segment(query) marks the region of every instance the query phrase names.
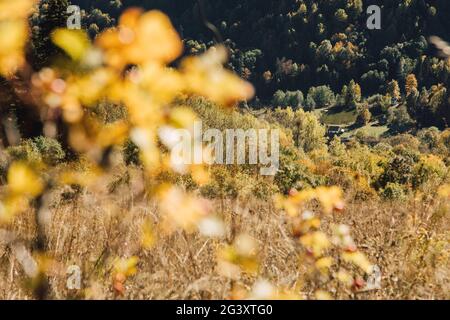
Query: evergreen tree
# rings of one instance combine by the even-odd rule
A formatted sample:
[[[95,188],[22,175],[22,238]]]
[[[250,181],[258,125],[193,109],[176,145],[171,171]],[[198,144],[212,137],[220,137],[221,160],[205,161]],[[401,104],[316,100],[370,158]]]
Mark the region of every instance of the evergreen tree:
[[[68,18],[67,9],[70,3],[66,0],[43,0],[38,3],[38,8],[31,18],[32,38],[32,54],[31,61],[34,68],[39,69],[49,64],[56,54],[60,52],[52,42],[51,39],[51,33],[57,28],[66,27]]]

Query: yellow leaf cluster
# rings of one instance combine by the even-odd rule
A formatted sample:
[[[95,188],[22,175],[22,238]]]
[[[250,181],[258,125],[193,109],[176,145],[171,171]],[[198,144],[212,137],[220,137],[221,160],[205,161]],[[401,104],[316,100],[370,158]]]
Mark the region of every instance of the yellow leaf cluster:
[[[299,192],[293,191],[287,198],[278,196],[275,200],[278,207],[285,210],[290,216],[297,216],[299,212],[298,208],[315,199],[320,202],[325,213],[330,213],[334,210],[342,210],[344,206],[342,190],[338,187],[317,187],[319,188],[303,190]]]
[[[13,162],[10,166],[7,173],[7,190],[6,195],[0,205],[0,222],[8,222],[13,218],[15,214],[26,209],[30,199],[38,196],[43,192],[44,184],[42,180],[36,172],[30,167],[24,163],[20,162]]]
[[[355,251],[357,252],[343,252],[341,256],[344,261],[352,263],[360,268],[365,272],[368,274],[372,273],[373,267],[373,266],[369,261],[364,254],[359,251]]]
[[[98,45],[106,52],[106,59],[107,63],[120,69],[129,64],[143,64],[150,61],[164,65],[174,60],[182,54],[182,42],[172,25],[168,17],[159,11],[152,11],[145,13],[135,7],[126,11],[121,17],[119,21],[119,26],[115,29],[109,30],[98,37],[97,41]]]
[[[10,76],[18,70],[25,62],[23,51],[28,37],[29,30],[27,17],[33,7],[35,0],[0,0],[0,75],[5,76]]]
[[[121,274],[127,277],[134,275],[137,271],[137,263],[139,262],[139,258],[135,256],[132,257],[127,259],[124,258],[118,259],[114,262],[114,272],[117,274]]]
[[[16,162],[11,165],[8,171],[7,177],[8,183],[8,190],[15,195],[29,195],[34,197],[38,195],[42,192],[43,188],[43,184],[38,175],[34,173],[34,171],[25,164]]]
[[[220,46],[211,48],[204,55],[183,59],[178,70],[168,65],[181,56],[183,44],[167,16],[158,11],[143,12],[134,8],[128,10],[121,16],[118,27],[104,31],[94,43],[90,43],[85,32],[62,29],[56,30],[52,36],[54,43],[64,50],[85,71],[69,74],[50,69],[43,69],[33,77],[33,83],[38,96],[51,108],[62,110],[64,119],[70,126],[70,143],[78,152],[85,152],[96,147],[106,148],[112,145],[120,145],[128,136],[141,150],[141,159],[148,171],[155,171],[162,167],[165,162],[159,150],[158,128],[165,126],[190,128],[196,119],[192,112],[177,105],[176,99],[182,95],[202,95],[222,105],[231,105],[238,101],[250,99],[254,92],[252,86],[222,66],[228,57],[226,49]],[[86,109],[103,100],[126,106],[127,121],[104,128],[90,117]]]
[[[249,273],[256,273],[259,267],[258,252],[258,248],[254,239],[248,235],[244,234],[240,234],[235,240],[232,245],[227,245],[219,249],[217,254],[218,262],[218,270],[221,275],[231,278],[238,278],[241,271]]]
[[[188,232],[193,232],[202,218],[208,215],[211,210],[211,206],[207,200],[190,195],[186,193],[181,189],[174,186],[164,187],[159,191],[159,207],[164,217],[165,221],[166,231],[171,232],[176,227],[182,228]]]

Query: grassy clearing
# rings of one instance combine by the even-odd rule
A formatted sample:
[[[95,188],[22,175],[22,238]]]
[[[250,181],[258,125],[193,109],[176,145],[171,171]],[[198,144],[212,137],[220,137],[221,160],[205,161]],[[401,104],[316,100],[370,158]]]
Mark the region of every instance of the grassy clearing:
[[[324,112],[320,118],[322,123],[332,125],[347,125],[351,124],[355,122],[357,117],[357,113],[356,110],[341,110],[334,108]]]
[[[382,126],[371,124],[369,124],[369,125],[349,131],[348,131],[343,134],[342,133],[342,138],[349,138],[361,132],[364,136],[376,138],[378,138],[382,137],[385,133],[389,131],[389,130],[388,126]]]

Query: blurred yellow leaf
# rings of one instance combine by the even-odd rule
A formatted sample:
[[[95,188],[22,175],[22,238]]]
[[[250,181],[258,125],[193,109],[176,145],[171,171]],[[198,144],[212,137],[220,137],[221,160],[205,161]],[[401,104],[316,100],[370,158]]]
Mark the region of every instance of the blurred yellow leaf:
[[[106,31],[99,36],[97,40],[98,45],[104,49],[107,62],[114,67],[121,68],[129,64],[142,64],[148,61],[154,61],[163,64],[168,63],[176,59],[182,52],[182,43],[180,38],[166,15],[159,11],[150,11],[143,14],[140,9],[132,8],[125,11],[120,19],[118,28]]]
[[[0,0],[0,20],[26,18],[30,12],[34,4],[38,1],[34,0],[13,0],[15,1],[7,0]]]
[[[58,29],[53,32],[51,37],[53,42],[67,53],[72,59],[77,60],[81,60],[85,55],[90,46],[90,41],[88,35],[84,31],[80,30]]]
[[[134,275],[137,271],[137,263],[139,262],[139,258],[135,256],[133,256],[127,259],[122,258],[115,261],[114,266],[114,272],[117,274],[121,274],[125,276],[126,277]]]
[[[160,208],[168,224],[167,227],[169,228],[167,231],[174,227],[179,227],[189,232],[191,232],[195,230],[200,220],[208,214],[211,209],[209,202],[205,199],[198,198],[185,192],[181,189],[177,187],[170,187],[168,188],[161,188],[159,194],[160,204]]]
[[[127,137],[129,128],[128,124],[123,121],[119,121],[114,123],[108,124],[101,129],[97,138],[98,144],[102,147],[107,147],[113,145],[119,145],[123,144]]]
[[[300,238],[300,243],[309,250],[310,250],[315,257],[319,257],[323,254],[324,250],[328,249],[330,246],[330,242],[326,234],[320,231],[316,231],[316,232],[306,234]]]
[[[318,259],[315,264],[316,268],[320,271],[324,273],[327,273],[330,267],[332,266],[333,262],[333,258],[329,257],[325,257]]]
[[[14,1],[6,0],[0,0],[0,75],[9,76],[24,64],[25,60],[23,51],[25,46],[29,31],[27,17],[31,10],[35,2],[34,0],[18,0]]]
[[[226,49],[221,46],[210,48],[204,55],[186,58],[182,63],[182,71],[186,79],[188,88],[190,92],[202,95],[210,99],[219,104],[227,106],[239,101],[246,101],[253,97],[254,93],[254,89],[252,85],[239,78],[238,76],[227,70],[223,66],[227,57]]]
[[[347,271],[343,269],[341,269],[337,272],[336,277],[336,278],[346,286],[349,287],[353,284],[353,278],[351,274]]]
[[[19,163],[15,162],[9,168],[7,176],[9,191],[14,194],[21,195],[29,195],[34,197],[38,195],[42,192],[43,188],[43,184],[41,180],[37,174],[35,174],[33,170],[23,163]]]
[[[352,263],[362,269],[365,273],[370,274],[373,270],[373,266],[363,253],[359,251],[355,251],[357,252],[343,252],[342,254],[342,258],[344,261]]]

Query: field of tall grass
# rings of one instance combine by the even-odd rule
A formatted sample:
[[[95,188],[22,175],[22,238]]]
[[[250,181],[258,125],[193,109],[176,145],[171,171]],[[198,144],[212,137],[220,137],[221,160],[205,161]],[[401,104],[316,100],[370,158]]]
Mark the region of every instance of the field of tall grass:
[[[134,182],[120,186],[111,194],[106,185],[100,186],[101,193],[86,190],[67,199],[61,189],[52,195],[52,222],[48,227],[46,249],[55,262],[49,275],[50,297],[57,299],[87,298],[96,299],[217,299],[242,298],[252,296],[261,297],[257,287],[268,282],[275,290],[285,290],[299,298],[314,299],[317,289],[328,290],[332,299],[449,299],[448,202],[433,199],[432,194],[417,200],[413,196],[401,203],[375,200],[358,201],[348,198],[345,210],[324,218],[322,228],[329,231],[333,224],[349,225],[355,241],[370,261],[379,266],[380,274],[373,288],[354,288],[358,284],[340,285],[333,279],[322,279],[310,269],[311,261],[304,255],[285,215],[274,207],[271,202],[249,198],[212,200],[214,209],[228,225],[223,239],[210,239],[199,234],[180,231],[165,236],[148,249],[141,250],[142,222],[148,220],[158,226],[162,219],[156,205],[141,194],[140,183]],[[240,234],[246,234],[255,240],[261,265],[255,274],[242,274],[231,279],[222,275],[217,265],[217,250],[225,243],[230,243]],[[22,268],[21,259],[3,243],[0,247],[1,264],[0,269],[0,299],[29,299],[33,297],[24,282],[27,277]],[[138,256],[137,273],[126,282],[122,296],[113,286],[113,260],[118,256],[123,257]],[[11,228],[26,243],[32,243],[36,228],[32,211],[27,211],[17,218]],[[81,290],[69,290],[67,268],[72,265],[80,266],[82,278]],[[125,170],[138,177],[136,170],[121,168],[116,173],[124,174]]]

